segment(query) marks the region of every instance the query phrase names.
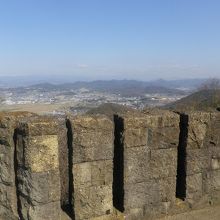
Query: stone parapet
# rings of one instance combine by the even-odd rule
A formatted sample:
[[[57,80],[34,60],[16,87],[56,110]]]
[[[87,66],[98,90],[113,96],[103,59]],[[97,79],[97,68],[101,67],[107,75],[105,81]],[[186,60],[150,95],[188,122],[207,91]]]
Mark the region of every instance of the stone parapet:
[[[79,220],[119,220],[124,218],[129,220],[152,219],[159,217],[214,205],[220,203],[220,113],[200,112],[177,113],[158,109],[141,112],[128,113],[114,116],[114,120],[109,119],[103,115],[86,115],[76,116],[70,115],[59,117],[40,116],[25,112],[15,113],[0,113],[0,220],[6,220],[68,220],[72,219]]]

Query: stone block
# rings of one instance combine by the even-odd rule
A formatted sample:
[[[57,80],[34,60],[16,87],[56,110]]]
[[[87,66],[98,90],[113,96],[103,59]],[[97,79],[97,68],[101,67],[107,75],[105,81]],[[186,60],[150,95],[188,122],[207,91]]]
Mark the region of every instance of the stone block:
[[[32,173],[30,171],[24,170],[18,170],[19,183],[18,188],[19,193],[20,191],[20,196],[23,197],[28,198],[29,203],[30,203],[35,206],[42,204],[46,204],[52,202],[61,200],[60,199],[60,186],[59,175],[59,171],[55,170],[48,171],[44,172]]]
[[[14,130],[16,126],[16,121],[12,117],[6,116],[1,115],[0,118],[0,219],[14,219],[18,218],[17,211],[17,203],[16,192],[14,166],[15,166],[14,161],[14,155],[15,149],[13,137],[14,135]]]
[[[80,188],[85,187],[92,186],[107,185],[112,183],[113,179],[113,167],[112,160],[107,160],[105,161],[99,161],[87,162],[76,164],[73,165],[73,169],[74,183],[75,188],[80,187]]]
[[[210,168],[211,164],[210,166],[211,161],[210,154],[210,150],[205,148],[201,148],[203,149],[187,149],[186,152],[186,171],[187,175],[189,175],[197,173],[201,173],[202,171],[207,169]]]
[[[186,176],[186,188],[187,196],[188,198],[188,194],[195,192],[199,192],[202,193],[203,186],[202,185],[203,181],[202,177],[202,173],[199,173],[195,174]]]
[[[85,115],[81,116],[71,117],[69,119],[73,122],[74,120],[73,126],[73,130],[77,131],[77,133],[80,133],[86,131],[105,131],[112,130],[113,126],[112,121],[106,117],[104,116],[90,116]]]
[[[15,186],[11,184],[12,185],[3,184],[5,183],[0,183],[0,219],[4,220],[9,219],[14,220],[14,219],[18,220],[17,209],[17,202],[16,191]]]
[[[61,207],[61,187],[59,163],[59,149],[57,132],[51,135],[45,134],[47,131],[49,121],[45,123],[40,118],[36,118],[35,121],[28,122],[27,124],[23,123],[19,127],[17,139],[17,152],[16,150],[18,165],[17,169],[18,191],[18,200],[20,204],[19,210],[22,214],[22,218],[27,219],[42,219],[40,220],[53,219],[55,215],[56,219],[60,219]],[[22,127],[28,127],[28,132],[24,131]],[[53,119],[51,125],[53,127]],[[40,130],[36,131],[38,127]],[[52,129],[51,127],[49,134],[52,130]],[[48,210],[49,207],[51,211]],[[43,134],[45,135],[38,135]]]
[[[218,113],[212,113],[210,114],[211,116],[211,120],[209,124],[209,128],[207,133],[206,144],[207,146],[214,147],[220,147],[220,139],[219,135],[220,131],[220,114]]]
[[[140,146],[142,147],[125,148],[124,151],[124,183],[127,184],[140,182],[147,181],[150,177],[151,173],[150,166],[150,150],[145,146]]]
[[[29,137],[28,142],[28,146],[24,146],[25,148],[25,154],[24,158],[25,162],[25,167],[31,169],[31,172],[45,172],[51,170],[58,169],[59,164],[58,153],[59,152],[58,145],[58,139],[57,135],[45,135],[41,136],[37,136]]]
[[[174,177],[169,177],[161,179],[158,180],[159,192],[159,193],[160,202],[164,203],[165,206],[167,201],[169,204],[169,206],[175,202],[176,197],[176,193],[174,189],[176,189],[176,176],[172,176]]]
[[[137,130],[141,128],[147,128],[148,117],[147,119],[146,115],[142,114],[134,115],[129,113],[129,114],[124,115],[120,116],[123,118],[124,122],[124,130],[130,130],[134,129],[134,130],[138,129]]]
[[[149,128],[148,131],[148,141],[147,145],[152,149],[160,149],[173,148],[177,148],[179,140],[179,128],[177,123],[177,127],[172,127],[154,128]]]
[[[51,135],[57,135],[59,128],[59,121],[53,117],[48,117],[44,116],[38,117],[40,116],[35,116],[22,121],[21,122],[19,126],[19,129],[23,136],[27,135],[28,136],[34,136]]]
[[[205,139],[207,135],[209,128],[211,117],[210,118],[210,113],[200,112],[189,113],[188,131],[187,146],[187,148],[197,149],[207,147],[205,143]]]
[[[73,171],[74,185],[75,187],[73,188],[82,187],[87,187],[92,185],[92,179],[91,166],[91,162],[83,162],[85,163],[74,164],[73,167]]]
[[[205,193],[208,193],[209,194],[216,191],[220,191],[220,170],[215,170],[213,171],[208,171],[204,176],[204,180],[203,180],[204,185],[204,189]]]
[[[113,144],[114,140],[113,133],[113,125],[112,121],[104,117],[77,117],[70,120],[73,130],[73,156],[74,154],[73,162],[74,164],[79,163],[91,161],[113,159]]]
[[[130,209],[128,214],[127,212],[125,215],[125,219],[128,220],[132,220],[143,219],[144,215],[144,213],[143,208],[133,208],[135,209]]]
[[[147,121],[148,126],[155,128],[170,127],[178,127],[179,123],[179,114],[177,114],[171,111],[167,110],[155,109],[151,109],[153,110],[144,111],[145,116]]]
[[[103,161],[98,161],[92,162],[91,171],[91,181],[93,186],[97,185],[107,185],[112,183],[113,181],[113,165],[112,160],[107,160]]]
[[[137,129],[133,129],[125,130],[124,137],[124,144],[125,148],[133,147],[146,146],[147,144],[147,140],[148,132],[147,128],[135,128]]]
[[[151,150],[150,155],[150,162],[151,178],[162,178],[167,177],[176,176],[177,170],[177,149],[175,148],[172,148],[168,149],[163,149]]]
[[[8,146],[4,145],[0,145],[0,183],[8,185],[12,185],[14,181],[12,178],[13,175],[14,177],[14,161],[13,163],[14,157],[14,150],[12,145]]]
[[[131,147],[148,145],[152,148],[164,148],[177,147],[179,138],[179,116],[176,114],[165,111],[167,112],[155,113],[157,114],[148,113],[132,116],[127,115],[124,119],[124,143],[125,147]]]
[[[57,211],[60,209],[60,202],[53,202],[36,206],[25,206],[26,204],[25,205],[26,200],[22,201],[21,199],[22,205],[23,203],[22,209],[22,213],[23,219],[37,220],[60,220],[61,218],[61,213]]]
[[[151,180],[148,182],[144,182],[132,184],[126,184],[124,187],[124,203],[125,213],[129,213],[130,208],[131,209],[138,208],[142,208],[146,205],[154,204],[156,207],[159,202],[159,188],[158,184],[156,180]]]
[[[81,220],[93,218],[105,215],[111,214],[113,210],[112,203],[112,186],[113,185],[108,185],[84,187],[76,189],[74,193],[74,199],[75,219],[77,220]]]
[[[113,158],[113,130],[109,130],[109,132],[103,131],[78,133],[75,131],[73,135],[73,142],[74,140],[73,147],[74,145],[73,152],[74,156],[73,161],[74,164],[83,162],[99,160],[105,160]]]

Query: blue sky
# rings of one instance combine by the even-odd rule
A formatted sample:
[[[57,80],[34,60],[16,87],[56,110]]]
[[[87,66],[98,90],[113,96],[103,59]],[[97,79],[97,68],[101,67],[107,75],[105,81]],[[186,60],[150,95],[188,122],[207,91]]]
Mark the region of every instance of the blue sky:
[[[82,79],[136,79],[148,80],[160,78],[169,79],[204,77],[220,77],[220,1],[216,0],[0,0],[0,76],[26,75],[31,76],[43,75],[71,76],[77,80]]]

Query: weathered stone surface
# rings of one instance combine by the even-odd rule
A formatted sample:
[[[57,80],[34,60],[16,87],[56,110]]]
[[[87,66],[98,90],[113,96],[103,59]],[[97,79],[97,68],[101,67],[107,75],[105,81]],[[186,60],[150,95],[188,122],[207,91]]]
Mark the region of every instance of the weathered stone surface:
[[[209,198],[210,194],[218,189],[218,174],[213,171],[217,172],[220,167],[219,163],[220,153],[218,146],[219,134],[220,131],[219,114],[215,113],[195,112],[189,112],[188,115],[188,130],[186,152],[186,200],[190,205],[192,207],[201,207],[207,204],[209,200],[213,200]]]
[[[176,176],[177,162],[177,149],[173,148],[169,148],[171,149],[165,149],[151,150],[150,157],[151,178],[162,178],[167,177]]]
[[[59,121],[57,120],[53,117],[42,117],[37,116],[29,118],[29,120],[25,120],[24,123],[20,123],[20,131],[24,134],[22,135],[32,136],[51,135],[57,135],[59,128]]]
[[[203,149],[187,149],[186,159],[187,157],[186,169],[187,175],[189,175],[197,173],[201,173],[204,169],[208,169],[210,166],[211,161],[210,158],[210,150],[206,148],[201,148]]]
[[[51,119],[51,123],[49,131],[46,131],[50,124],[49,119],[45,124],[42,117],[36,118],[29,120],[26,124],[25,122],[21,123],[18,131],[17,142],[17,156],[18,166],[17,170],[18,186],[18,200],[20,204],[19,208],[24,219],[53,219],[56,215],[56,219],[60,219],[61,214],[61,206],[60,202],[61,198],[61,186],[59,164],[59,159],[58,155],[59,151],[57,132],[57,121],[55,124],[54,119]],[[51,212],[47,209],[51,208]],[[52,127],[54,123],[56,126]]]
[[[36,206],[40,204],[46,204],[50,202],[59,201],[60,199],[60,193],[59,191],[60,187],[59,176],[59,172],[56,170],[52,170],[50,171],[33,173],[27,170],[19,170],[18,175],[20,177],[25,177],[18,180],[20,180],[18,187],[18,191],[21,193],[23,197],[28,198],[28,200],[31,204],[32,205]]]
[[[156,109],[149,109],[144,111],[144,114],[148,116],[147,119],[148,123],[146,123],[152,127],[160,127],[158,128],[165,127],[176,127],[179,123],[179,115],[173,112],[168,110]]]
[[[159,192],[159,196],[160,202],[164,203],[165,204],[166,202],[169,203],[169,207],[171,204],[172,206],[175,201],[176,197],[176,193],[174,189],[176,188],[176,180],[175,176],[173,177],[163,178],[158,180]]]
[[[26,204],[26,199],[25,201],[22,197],[21,200],[22,205],[24,205],[22,208],[22,213],[23,219],[37,220],[48,220],[61,219],[61,213],[60,213],[56,211],[60,209],[60,202],[53,202],[36,206],[30,206],[28,210],[27,211],[25,206]]]
[[[127,193],[124,195],[130,195],[129,198],[126,198],[125,209],[125,213],[126,219],[155,219],[160,215],[169,213],[175,202],[175,190],[174,190],[176,182],[175,183],[175,178],[171,178],[159,179],[152,180],[148,182],[144,182],[130,185],[127,185]]]
[[[21,112],[14,113],[1,113],[0,116],[0,219],[18,219],[17,208],[16,183],[15,185],[15,165],[14,161],[15,153],[14,136],[16,127],[18,120],[28,116],[33,115],[31,113]]]
[[[173,128],[171,127],[156,128],[154,129],[149,128],[148,131],[148,145],[149,147],[157,149],[157,148],[162,149],[173,148],[177,148],[179,139],[179,131],[178,124],[176,124],[177,126]],[[175,129],[175,133],[174,131]]]
[[[207,134],[206,143],[205,143],[207,147],[220,147],[220,139],[219,135],[220,131],[220,114],[218,113],[211,113],[211,120],[209,124],[209,128]]]
[[[81,116],[76,116],[69,119],[74,120],[74,125],[73,123],[74,130],[75,130],[79,132],[88,131],[86,130],[94,131],[98,131],[96,130],[102,131],[107,130],[111,130],[113,125],[112,124],[111,120],[104,116],[88,116],[85,115]]]
[[[100,117],[94,116],[87,116],[85,117],[75,117],[70,119],[71,125],[73,129],[73,156],[73,181],[74,187],[73,202],[75,217],[76,220],[95,218],[111,214],[113,209],[112,187],[113,175],[113,146],[114,142],[113,131],[114,133],[112,121],[105,117],[101,116]]]
[[[32,147],[25,146],[25,158],[24,156],[25,163],[25,167],[30,168],[32,173],[33,172],[44,172],[52,170],[57,169],[59,165],[58,154],[58,139],[57,135],[42,135],[44,136],[39,136],[29,137],[29,146],[31,146]]]
[[[188,127],[188,135],[187,144],[187,148],[192,148],[196,149],[197,148],[201,148],[205,147],[204,142],[206,136],[207,130],[208,132],[208,127],[210,123],[211,118],[210,113],[200,112],[194,112],[188,114],[189,118]]]
[[[73,148],[73,153],[75,156],[73,162],[74,163],[78,163],[88,161],[101,160],[110,159],[113,157],[112,152],[112,142],[113,138],[112,133],[104,132],[92,132],[86,133],[88,132],[82,133],[77,133],[75,130],[74,135],[74,143],[73,145],[77,147]]]
[[[18,211],[21,218],[26,219],[61,219],[61,205],[64,209],[66,205],[73,205],[76,220],[93,219],[119,219],[114,213],[112,203],[112,189],[118,187],[114,185],[119,183],[120,194],[119,198],[123,204],[124,212],[126,219],[156,218],[162,214],[175,213],[173,206],[179,212],[183,211],[176,204],[177,148],[180,134],[179,125],[179,115],[168,111],[152,110],[139,114],[124,114],[120,123],[124,124],[119,131],[120,135],[114,135],[112,121],[102,116],[77,116],[70,119],[70,127],[66,128],[66,118],[41,117],[32,115],[28,118],[23,114],[12,115],[8,114],[0,115],[0,219],[18,219]],[[187,122],[184,128],[185,148],[179,156],[183,163],[182,169],[186,169],[182,173],[183,184],[179,186],[184,188],[186,194],[182,203],[189,208],[200,208],[212,204],[218,204],[220,200],[220,113],[189,112],[187,116]],[[112,187],[113,177],[113,142],[118,136],[119,140],[115,144],[119,143],[122,148],[118,151],[115,145],[115,153],[120,153],[119,158],[115,154],[114,162],[114,169],[120,168],[116,177],[121,178],[119,182],[115,181]],[[15,131],[19,120],[19,129]],[[15,193],[17,187],[18,199]]]
[[[95,217],[111,214],[113,209],[112,204],[112,185],[101,185],[99,186],[95,186],[85,187],[79,188],[75,191],[74,196],[75,220],[81,219],[89,219]]]
[[[14,124],[13,120],[8,117],[2,117],[0,120],[0,126],[1,124],[0,133],[0,187],[0,218],[3,218],[7,216],[9,218],[15,218],[17,215],[17,208],[16,191],[15,184],[14,163],[14,153],[15,149],[14,148],[13,137],[14,133],[13,124]]]
[[[131,116],[129,115],[121,116],[124,117],[125,138],[124,142],[125,148],[131,147],[148,145],[152,148],[168,148],[177,147],[179,138],[179,117],[177,114],[167,111],[162,111],[160,112],[150,112],[143,114]]]
[[[179,140],[179,115],[168,111],[161,111],[157,112],[152,111],[137,115],[125,115],[121,116],[123,119],[124,135],[124,196],[124,207],[127,219],[140,219],[144,216],[157,215],[161,213],[167,213],[173,205],[175,201],[176,176],[177,172],[177,148]]]
[[[74,154],[73,164],[78,163],[91,161],[98,160],[107,160],[113,158],[113,126],[112,121],[104,117],[94,117],[96,116],[91,117],[85,116],[87,117],[77,117],[70,119],[72,125],[73,131],[73,156]]]
[[[148,181],[149,178],[151,178],[150,161],[150,152],[149,148],[145,146],[140,146],[142,147],[125,148],[124,151],[124,182],[125,184],[141,182],[146,181]]]
[[[202,173],[198,173],[193,175],[188,175],[186,178],[186,184],[187,182],[186,189],[186,201],[192,205],[199,201],[203,195],[203,180]]]
[[[147,144],[147,140],[148,132],[147,128],[135,128],[137,129],[132,129],[126,130],[124,142],[126,148],[133,147],[146,146]]]
[[[143,208],[133,208],[135,209],[130,209],[128,214],[127,212],[125,215],[125,219],[128,220],[132,220],[143,219],[144,215],[144,211]]]
[[[112,183],[112,173],[113,167],[112,160],[102,160],[104,161],[99,161],[87,162],[76,164],[73,165],[74,180],[74,184],[75,188],[80,187],[96,186],[103,185],[107,185]]]
[[[159,202],[159,187],[156,180],[152,180],[151,181],[132,184],[126,184],[124,187],[125,194],[124,203],[125,213],[129,212],[130,209],[137,208],[142,208],[146,205],[149,205],[154,204],[156,207]]]
[[[211,171],[207,172],[205,176],[204,181],[205,192],[208,193],[215,191],[220,191],[220,170],[214,170],[216,171]]]

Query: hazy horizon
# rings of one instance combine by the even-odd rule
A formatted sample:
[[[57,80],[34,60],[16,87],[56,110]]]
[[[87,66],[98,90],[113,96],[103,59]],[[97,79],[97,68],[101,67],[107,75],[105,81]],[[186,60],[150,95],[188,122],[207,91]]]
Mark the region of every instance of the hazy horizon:
[[[46,75],[42,76],[36,76],[28,77],[24,75],[19,75],[21,76],[4,76],[0,77],[0,87],[11,87],[28,86],[32,85],[48,83],[51,84],[58,84],[56,85],[68,83],[86,82],[90,82],[103,81],[107,82],[114,81],[135,81],[153,83],[152,85],[154,85],[157,81],[158,83],[163,82],[168,82],[166,83],[173,82],[183,82],[184,84],[188,81],[190,84],[194,82],[194,83],[199,84],[204,82],[210,79],[211,78],[193,78],[169,79],[165,78],[149,79],[144,80],[135,78],[125,78],[127,77],[121,78],[116,78],[118,79],[113,78],[105,79],[107,78],[102,79],[102,78],[95,79],[81,78],[82,77],[77,78],[73,76],[74,77],[60,75],[54,76],[53,75],[49,76]]]
[[[25,0],[16,1],[11,0],[1,2],[0,13],[0,79],[5,76],[29,78],[45,77],[53,79],[63,77],[77,81],[107,80],[114,79],[156,80],[161,78],[166,79],[201,78],[220,77],[220,65],[219,61],[220,53],[220,32],[219,28],[220,14],[220,2],[216,0],[209,1],[191,0],[180,1],[176,0],[151,0],[147,1],[141,0],[115,0],[107,1],[95,0],[91,1],[87,0],[78,1],[64,0],[60,1],[48,0],[33,1]]]

